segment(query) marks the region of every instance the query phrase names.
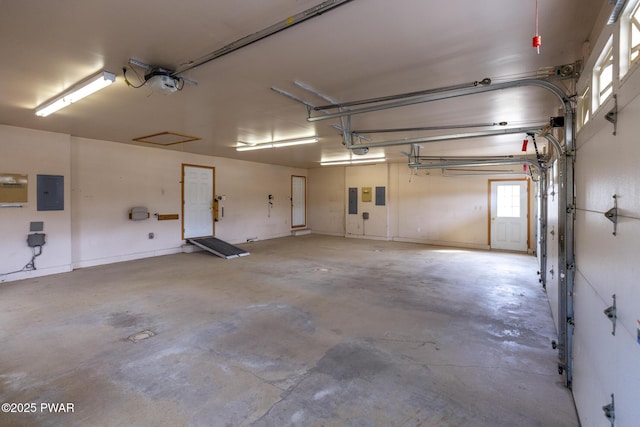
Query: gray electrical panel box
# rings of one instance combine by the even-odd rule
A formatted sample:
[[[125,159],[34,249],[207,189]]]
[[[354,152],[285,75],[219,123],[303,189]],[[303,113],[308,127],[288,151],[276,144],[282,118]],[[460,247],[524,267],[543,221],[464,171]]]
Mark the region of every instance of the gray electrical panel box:
[[[358,212],[357,206],[358,196],[358,189],[356,188],[349,188],[348,193],[348,213],[351,214],[357,214]]]
[[[375,205],[378,206],[383,206],[387,203],[385,201],[386,199],[386,188],[384,187],[376,187],[375,190]]]
[[[64,210],[64,176],[44,175],[37,175],[37,211],[47,211]]]

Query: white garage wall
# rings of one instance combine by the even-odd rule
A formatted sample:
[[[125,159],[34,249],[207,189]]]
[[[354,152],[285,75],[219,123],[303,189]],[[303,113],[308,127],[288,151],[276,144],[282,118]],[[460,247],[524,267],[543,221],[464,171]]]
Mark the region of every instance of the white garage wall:
[[[306,170],[258,163],[200,156],[200,162],[209,159],[212,166],[216,166],[216,193],[226,196],[226,200],[220,202],[224,208],[224,216],[216,225],[216,236],[232,243],[240,243],[252,238],[265,239],[281,237],[291,235],[291,175],[306,176]],[[273,195],[273,206],[269,209],[269,194]]]
[[[384,164],[377,165],[355,166],[345,167],[345,185],[344,194],[348,204],[348,188],[358,188],[358,214],[348,214],[348,206],[345,206],[346,223],[345,236],[386,240],[389,239],[388,215],[389,205],[387,201],[384,206],[376,206],[375,187],[385,187],[385,196],[387,200],[391,191],[388,187],[388,165]],[[371,201],[364,203],[362,189],[364,187],[371,187]],[[369,213],[369,220],[363,219],[363,212]]]
[[[158,221],[154,218],[143,221],[129,221],[128,212],[133,206],[146,206],[151,213],[170,214],[181,213],[181,164],[215,167],[215,193],[226,197],[219,203],[225,214],[215,225],[216,236],[231,243],[240,243],[254,238],[265,239],[290,235],[290,175],[307,175],[305,170],[130,145],[79,138],[72,138],[73,261],[75,266],[80,267],[177,252],[181,251],[181,220]],[[268,194],[274,195],[273,206],[269,209]],[[155,234],[155,239],[147,239],[150,232]]]
[[[180,160],[174,158],[176,154],[162,150],[137,147],[130,147],[119,144],[80,138],[72,138],[71,162],[72,168],[72,212],[73,262],[75,267],[82,267],[177,252],[180,246],[180,221],[157,221],[153,218],[142,221],[132,221],[128,219],[129,210],[135,206],[146,206],[151,213],[180,213],[181,190],[180,185]],[[155,240],[148,239],[148,232],[155,232]]]
[[[397,240],[443,245],[488,249],[488,177],[438,177],[439,171],[430,176],[424,172],[411,176],[406,165],[393,165],[393,175],[397,177],[398,193]]]
[[[71,250],[70,163],[69,159],[70,147],[70,136],[0,125],[0,172],[22,174],[28,175],[28,202],[21,208],[0,208],[0,274],[21,270],[31,259],[32,252],[26,243],[31,221],[43,221],[46,240],[41,256],[37,257],[35,263],[37,270],[0,276],[0,282],[71,271]],[[59,175],[64,177],[64,190],[65,194],[63,211],[37,211],[37,174],[48,175]]]
[[[327,168],[314,168],[308,170],[308,180],[307,184],[308,202],[308,212],[307,217],[309,225],[314,233],[338,236],[344,236],[345,232],[345,200],[346,194],[344,193],[345,183],[345,167],[329,167]]]
[[[181,220],[156,221],[155,217],[142,221],[128,220],[128,211],[135,206],[146,206],[152,214],[181,214],[181,165],[188,164],[215,167],[216,193],[226,197],[220,204],[225,214],[216,225],[216,236],[232,243],[245,242],[249,239],[265,239],[290,235],[290,209],[291,175],[306,176],[306,170],[219,158],[167,150],[73,137],[66,135],[0,125],[0,172],[29,174],[29,202],[23,208],[0,208],[0,274],[20,270],[31,259],[31,250],[26,244],[30,221],[44,221],[47,240],[42,256],[36,259],[37,270],[1,276],[0,281],[9,281],[66,271],[76,268],[179,252],[183,243],[181,236]],[[65,211],[38,212],[36,208],[36,174],[59,175],[65,176]],[[274,195],[273,206],[269,209],[268,194]],[[154,233],[155,239],[148,239],[148,233]]]
[[[371,238],[480,249],[488,249],[488,190],[488,180],[493,177],[441,177],[438,171],[429,176],[422,172],[417,175],[411,173],[406,164],[393,163],[367,166],[337,167],[309,170],[309,177],[313,206],[310,225],[314,233],[324,233],[352,237]],[[375,186],[386,186],[386,206],[375,206],[374,202],[362,202],[362,187],[371,187],[375,193]],[[348,191],[350,187],[358,187],[358,215],[348,215],[347,211]],[[533,200],[535,192],[532,184],[531,189],[530,236],[530,247],[535,248],[535,214]],[[342,222],[337,214],[340,208],[346,217],[344,228],[340,228]],[[365,222],[362,218],[362,212],[370,212],[370,219]],[[504,175],[497,175],[493,179],[504,179]],[[522,175],[516,175],[512,179],[521,179]],[[345,175],[344,182],[339,178]]]
[[[618,96],[618,114],[617,135],[613,135],[613,125],[604,119],[604,115],[613,108],[613,99],[608,100],[577,134],[576,175],[576,276],[574,296],[575,312],[574,359],[574,374],[573,387],[576,404],[582,424],[590,426],[610,426],[601,407],[611,402],[611,394],[615,395],[615,426],[638,426],[637,404],[640,385],[640,287],[637,282],[640,275],[640,176],[637,169],[640,158],[640,145],[637,140],[640,129],[640,68],[637,64],[621,83],[614,79],[614,91]],[[613,33],[616,48],[618,25],[604,27],[585,70],[589,72],[603,42]],[[616,235],[612,235],[613,225],[603,214],[614,206],[613,194],[617,195],[619,220]],[[616,331],[612,336],[612,324],[603,311],[613,303],[612,294],[616,295],[617,314]],[[587,73],[582,80],[591,78]]]

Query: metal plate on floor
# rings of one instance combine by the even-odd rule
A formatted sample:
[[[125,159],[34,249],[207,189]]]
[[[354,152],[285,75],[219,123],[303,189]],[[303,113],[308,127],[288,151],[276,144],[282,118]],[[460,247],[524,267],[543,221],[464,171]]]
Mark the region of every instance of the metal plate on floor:
[[[128,339],[129,340],[135,343],[149,338],[155,335],[154,331],[149,330],[146,330],[139,332],[129,336]]]

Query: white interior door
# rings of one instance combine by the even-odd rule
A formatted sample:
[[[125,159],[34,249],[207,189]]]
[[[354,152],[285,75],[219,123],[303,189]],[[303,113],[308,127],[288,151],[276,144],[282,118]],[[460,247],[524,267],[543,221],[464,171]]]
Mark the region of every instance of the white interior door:
[[[209,167],[203,167],[183,165],[183,225],[184,239],[197,237],[210,236],[214,235],[213,216],[214,186],[214,169]]]
[[[291,220],[292,227],[306,227],[306,177],[302,176],[291,176]]]
[[[490,227],[491,241],[490,245],[492,249],[510,250],[517,251],[527,251],[528,247],[528,185],[526,180],[519,180],[517,181],[491,181],[491,218]]]

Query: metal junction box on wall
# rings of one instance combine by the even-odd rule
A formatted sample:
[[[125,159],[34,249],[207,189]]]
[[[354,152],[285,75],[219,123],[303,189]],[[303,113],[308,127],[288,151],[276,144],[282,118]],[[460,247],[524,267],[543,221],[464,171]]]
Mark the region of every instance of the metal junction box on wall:
[[[55,175],[37,175],[37,211],[49,211],[64,210],[64,177]]]

